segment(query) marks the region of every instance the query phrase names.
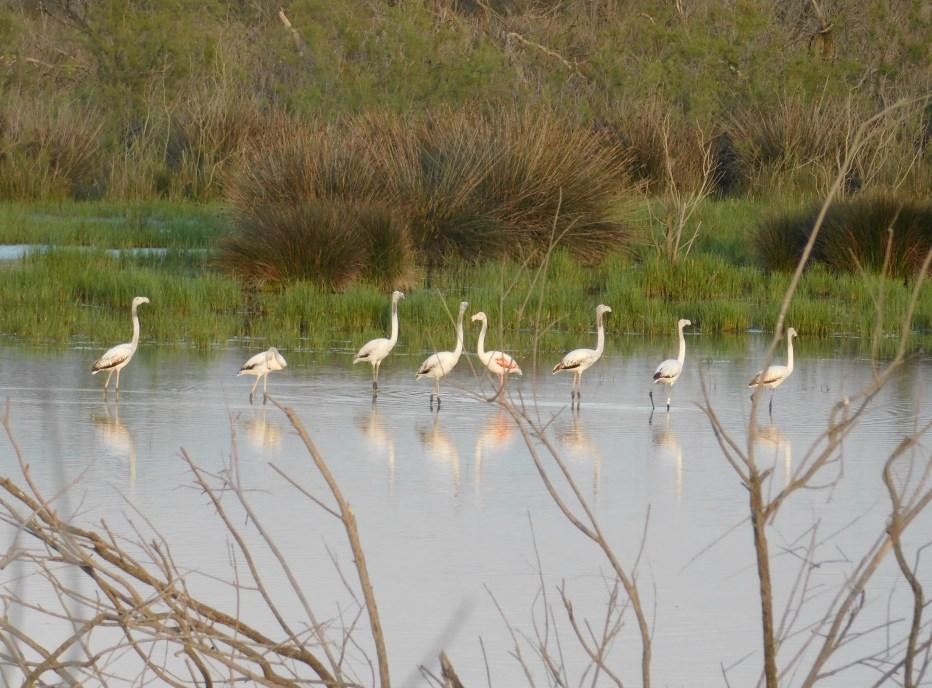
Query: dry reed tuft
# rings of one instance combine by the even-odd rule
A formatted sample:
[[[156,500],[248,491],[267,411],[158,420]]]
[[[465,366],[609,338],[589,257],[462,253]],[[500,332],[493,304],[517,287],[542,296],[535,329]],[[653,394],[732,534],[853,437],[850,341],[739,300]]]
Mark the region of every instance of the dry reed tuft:
[[[878,272],[885,269],[893,276],[908,277],[915,274],[932,245],[932,205],[885,192],[840,201],[830,208],[812,254],[812,260],[823,263],[839,271],[854,272],[865,270]],[[794,268],[816,220],[819,208],[810,208],[803,211],[795,211],[771,218],[762,223],[756,239],[758,253],[764,268],[785,271]],[[889,264],[885,267],[889,245]]]
[[[50,102],[39,99],[9,96],[0,111],[0,197],[7,199],[46,199],[85,198],[93,194],[100,181],[95,162],[100,150],[101,113],[94,109],[71,102]]]

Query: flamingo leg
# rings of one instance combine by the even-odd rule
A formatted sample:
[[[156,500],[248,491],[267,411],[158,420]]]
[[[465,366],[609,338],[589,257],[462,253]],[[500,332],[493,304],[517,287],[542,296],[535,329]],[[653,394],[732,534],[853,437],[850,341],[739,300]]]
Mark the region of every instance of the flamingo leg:
[[[108,375],[106,379],[103,391],[104,391],[104,396],[106,399],[111,378],[113,374],[113,370],[112,370],[108,372]]]
[[[268,371],[263,376],[264,382],[263,401],[263,405],[267,404],[268,396]],[[258,383],[258,378],[257,381]]]
[[[652,412],[655,410],[655,406],[653,398],[653,395],[652,388],[649,392],[649,397],[651,402]]]
[[[378,389],[378,379],[379,369],[381,361],[377,361],[373,363],[373,381],[372,386],[374,391]]]
[[[440,379],[438,376],[435,380],[435,394],[437,402],[437,409],[439,412],[440,406]]]
[[[771,393],[768,407],[769,411],[769,416],[772,420],[772,407],[773,397],[774,395],[772,390]]]
[[[117,368],[116,371],[116,376],[115,387],[116,395],[119,396],[120,382],[120,370],[122,369]]]
[[[253,404],[253,399],[255,390],[259,383],[260,378],[257,376],[255,381],[252,387],[250,392],[249,397],[250,404]]]
[[[669,414],[670,410],[672,397],[672,384],[669,388],[668,392],[667,407],[667,411]]]

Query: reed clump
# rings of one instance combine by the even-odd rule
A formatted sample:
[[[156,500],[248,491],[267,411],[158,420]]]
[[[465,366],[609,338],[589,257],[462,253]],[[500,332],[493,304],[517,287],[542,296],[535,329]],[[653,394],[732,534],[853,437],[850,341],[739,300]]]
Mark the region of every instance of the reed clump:
[[[932,245],[932,204],[887,193],[880,193],[846,199],[830,207],[813,249],[811,260],[841,272],[884,271],[896,277],[909,277],[915,274]],[[762,223],[756,237],[756,248],[762,264],[768,270],[788,271],[794,268],[815,224],[820,209],[814,206],[801,211],[793,211],[770,218]]]
[[[634,189],[627,181],[625,159],[619,149],[593,130],[554,114],[512,111],[496,119],[464,110],[442,109],[419,119],[382,114],[353,118],[336,125],[286,127],[248,153],[226,189],[236,229],[223,244],[220,263],[257,284],[307,278],[339,290],[360,277],[398,286],[409,281],[419,265],[430,270],[455,256],[473,260],[540,257],[553,245],[564,246],[583,262],[594,263],[610,251],[625,247],[630,241],[629,229],[616,217],[615,208]]]
[[[99,183],[97,159],[100,152],[100,114],[92,108],[65,101],[48,101],[11,95],[0,108],[0,198],[26,200],[80,198],[92,196]]]

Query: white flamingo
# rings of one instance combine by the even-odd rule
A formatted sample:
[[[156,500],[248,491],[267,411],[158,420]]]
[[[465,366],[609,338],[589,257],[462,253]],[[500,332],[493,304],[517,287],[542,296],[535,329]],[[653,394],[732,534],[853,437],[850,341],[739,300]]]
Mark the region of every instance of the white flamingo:
[[[679,341],[679,351],[676,359],[669,359],[662,362],[657,368],[653,376],[654,385],[659,383],[668,385],[668,395],[666,407],[669,413],[672,394],[672,388],[680,376],[683,370],[685,359],[686,345],[683,331],[685,327],[693,325],[689,319],[680,319],[677,324]],[[652,389],[649,394],[653,410],[655,408]]]
[[[270,372],[282,370],[288,366],[285,358],[280,354],[276,347],[270,347],[267,351],[254,355],[246,361],[238,372],[237,376],[252,375],[256,378],[249,395],[250,404],[252,404],[254,392],[260,381],[264,379],[263,404],[268,401],[268,376]]]
[[[465,311],[468,307],[468,302],[460,302],[459,312],[456,327],[456,342],[454,350],[435,353],[426,359],[422,364],[416,374],[416,379],[427,377],[434,379],[434,389],[430,397],[430,407],[433,408],[433,401],[436,396],[438,412],[440,407],[440,379],[450,373],[457,364],[461,356],[464,342],[463,327],[463,320]]]
[[[609,313],[613,310],[608,306],[601,304],[596,307],[597,337],[597,346],[595,350],[582,348],[568,352],[559,363],[554,366],[552,373],[556,374],[562,371],[572,371],[574,375],[571,393],[571,407],[574,403],[578,407],[581,396],[580,387],[582,373],[600,359],[604,350],[604,334],[603,317],[605,313]]]
[[[131,342],[117,345],[108,350],[92,365],[91,371],[95,376],[98,372],[107,371],[108,375],[104,387],[104,395],[106,398],[111,377],[114,371],[116,372],[115,392],[119,397],[120,372],[130,361],[137,349],[140,331],[139,321],[137,311],[139,305],[150,303],[149,298],[138,296],[132,300],[132,311],[133,334]]]
[[[486,352],[484,348],[486,334],[488,327],[488,320],[485,312],[478,312],[472,316],[471,321],[481,321],[482,324],[477,345],[477,355],[490,372],[498,375],[500,384],[499,393],[504,389],[505,375],[510,374],[522,375],[522,371],[516,361],[506,353],[498,351]]]
[[[372,383],[373,391],[378,390],[378,375],[381,362],[387,357],[394,347],[398,338],[398,317],[397,310],[399,300],[406,298],[401,291],[393,291],[391,299],[391,335],[389,339],[381,338],[373,339],[365,344],[354,357],[353,364],[364,361],[371,363],[373,370],[373,379]]]
[[[785,366],[781,365],[771,365],[766,370],[758,372],[751,381],[748,386],[750,388],[764,387],[773,391],[785,381],[792,373],[794,369],[794,363],[793,340],[797,335],[796,329],[789,327],[786,333],[787,337],[787,363]],[[773,393],[771,393],[768,409],[771,416],[772,410]]]

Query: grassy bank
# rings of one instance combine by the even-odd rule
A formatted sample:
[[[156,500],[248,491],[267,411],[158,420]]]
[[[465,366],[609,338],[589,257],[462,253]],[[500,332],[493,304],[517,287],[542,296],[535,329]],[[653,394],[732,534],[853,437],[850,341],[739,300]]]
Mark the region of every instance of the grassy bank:
[[[209,252],[201,250],[224,231],[225,220],[220,208],[183,205],[44,204],[8,206],[0,217],[0,243],[49,243],[55,247],[0,264],[0,333],[32,343],[106,345],[129,338],[129,303],[133,295],[145,294],[153,303],[141,311],[144,341],[204,348],[250,339],[292,349],[351,349],[388,330],[388,298],[383,289],[361,283],[336,294],[303,282],[275,290],[255,291],[213,269]],[[675,265],[656,257],[647,244],[625,254],[612,254],[596,267],[582,267],[567,254],[555,253],[546,272],[505,259],[477,264],[457,259],[433,274],[429,288],[422,274],[401,307],[401,343],[412,352],[451,346],[450,314],[461,299],[470,301],[470,312],[484,310],[490,315],[492,345],[528,350],[536,341],[542,350],[557,351],[587,343],[592,335],[595,305],[603,301],[615,309],[607,322],[609,334],[669,335],[678,317],[689,317],[704,335],[741,334],[750,329],[771,330],[789,275],[761,271],[748,253],[753,226],[750,218],[766,213],[772,204],[732,201],[707,204],[701,211],[706,230],[692,254]],[[843,336],[860,338],[863,349],[875,323],[875,295],[885,294],[883,331],[893,335],[908,303],[909,285],[905,281],[833,273],[821,265],[806,272],[788,322],[808,338]],[[925,287],[914,322],[920,334],[932,330],[932,287]],[[173,249],[163,254],[112,254],[100,248],[76,248],[90,244],[100,247],[158,246]],[[915,346],[924,348],[928,335],[915,339]],[[608,348],[624,346],[610,335]]]

